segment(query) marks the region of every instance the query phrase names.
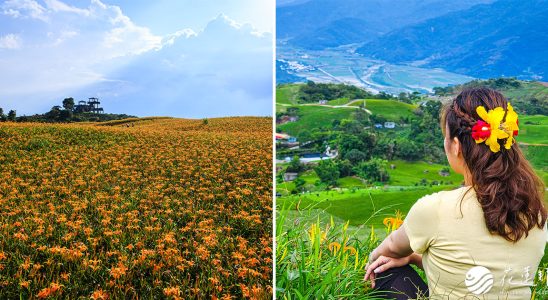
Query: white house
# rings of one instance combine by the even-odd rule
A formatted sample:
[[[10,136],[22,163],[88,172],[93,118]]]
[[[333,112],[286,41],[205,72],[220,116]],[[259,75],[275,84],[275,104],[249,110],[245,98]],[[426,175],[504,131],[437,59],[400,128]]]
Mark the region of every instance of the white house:
[[[395,122],[385,122],[384,125],[385,128],[389,128],[391,129],[395,128]]]

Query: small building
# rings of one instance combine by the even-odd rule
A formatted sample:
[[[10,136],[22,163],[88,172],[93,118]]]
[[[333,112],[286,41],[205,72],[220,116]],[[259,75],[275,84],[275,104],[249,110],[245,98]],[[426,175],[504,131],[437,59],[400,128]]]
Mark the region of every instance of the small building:
[[[321,105],[325,105],[329,102],[326,100],[319,100],[319,104]]]
[[[291,181],[295,180],[298,176],[298,173],[292,172],[285,172],[283,178],[284,176],[284,181]]]
[[[395,128],[396,124],[395,126],[395,122],[385,122],[384,125],[385,129],[386,128],[392,129]]]

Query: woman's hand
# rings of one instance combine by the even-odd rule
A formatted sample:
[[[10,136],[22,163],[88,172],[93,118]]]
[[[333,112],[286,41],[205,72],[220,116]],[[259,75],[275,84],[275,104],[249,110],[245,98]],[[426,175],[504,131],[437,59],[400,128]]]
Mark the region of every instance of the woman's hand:
[[[372,283],[371,285],[373,289],[375,286],[375,278],[377,273],[380,273],[392,268],[403,266],[409,264],[411,261],[411,255],[405,257],[399,258],[393,258],[380,255],[374,262],[366,264],[366,273],[364,279],[366,281],[370,279]]]

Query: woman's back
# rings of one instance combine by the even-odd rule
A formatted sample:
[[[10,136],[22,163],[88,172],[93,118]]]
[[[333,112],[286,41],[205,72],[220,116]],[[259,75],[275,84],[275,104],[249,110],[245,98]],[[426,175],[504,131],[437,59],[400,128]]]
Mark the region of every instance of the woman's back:
[[[427,276],[431,299],[455,299],[465,297],[464,299],[530,299],[535,272],[543,255],[547,234],[545,225],[544,230],[535,227],[529,231],[528,236],[515,243],[509,241],[499,235],[491,234],[487,228],[482,208],[476,198],[475,191],[468,186],[456,190],[436,193],[422,198],[413,207],[403,223],[413,250],[418,253],[423,253],[423,265]]]

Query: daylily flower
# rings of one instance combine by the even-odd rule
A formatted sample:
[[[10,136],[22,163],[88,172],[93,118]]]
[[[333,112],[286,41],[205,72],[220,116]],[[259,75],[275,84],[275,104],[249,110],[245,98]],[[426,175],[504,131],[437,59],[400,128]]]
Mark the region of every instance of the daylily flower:
[[[476,107],[476,111],[480,117],[484,122],[482,120],[478,120],[478,125],[480,122],[489,124],[490,133],[487,137],[484,133],[485,138],[480,135],[478,140],[474,136],[474,129],[483,131],[483,123],[481,128],[476,128],[476,126],[472,129],[473,133],[472,134],[477,143],[481,143],[485,141],[485,144],[489,146],[491,151],[495,153],[500,152],[500,144],[498,143],[498,139],[507,139],[504,146],[509,150],[513,142],[513,136],[517,135],[518,128],[517,115],[510,104],[508,104],[508,109],[507,113],[502,107],[497,107],[492,110],[486,111],[485,107],[481,106]],[[505,123],[501,121],[505,118],[505,113],[506,115]]]
[[[518,120],[518,116],[516,112],[514,111],[512,106],[508,103],[507,113],[506,118],[504,125],[505,125],[505,129],[509,132],[512,132],[512,135],[510,135],[505,144],[505,148],[510,149],[514,139],[513,137],[518,135],[519,128],[518,125],[519,124]]]

